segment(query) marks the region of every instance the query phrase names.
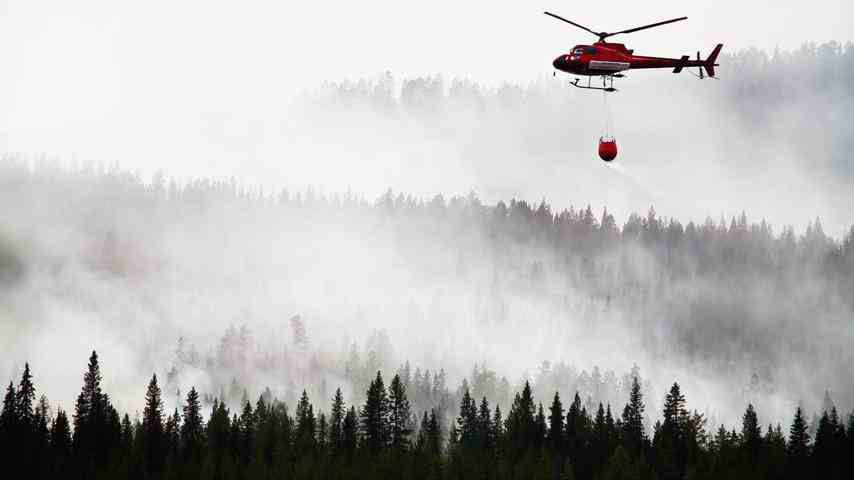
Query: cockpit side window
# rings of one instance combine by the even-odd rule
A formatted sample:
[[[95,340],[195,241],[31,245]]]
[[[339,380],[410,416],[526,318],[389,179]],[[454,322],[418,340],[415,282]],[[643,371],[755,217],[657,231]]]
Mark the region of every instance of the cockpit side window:
[[[596,53],[596,48],[594,47],[587,47],[584,49],[584,53],[592,55],[595,55]]]

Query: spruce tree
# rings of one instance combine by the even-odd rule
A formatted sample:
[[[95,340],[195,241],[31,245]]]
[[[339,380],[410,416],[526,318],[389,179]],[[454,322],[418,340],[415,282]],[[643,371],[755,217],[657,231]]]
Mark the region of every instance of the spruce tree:
[[[415,447],[416,451],[421,452],[425,452],[427,447],[427,431],[429,423],[429,419],[426,409],[422,415],[419,426],[418,433],[416,437]]]
[[[156,373],[150,380],[146,393],[142,424],[142,446],[145,469],[150,475],[158,474],[163,468],[166,443],[164,436],[163,407],[160,389],[157,382]]]
[[[352,456],[356,451],[358,444],[358,435],[359,425],[355,407],[351,406],[347,411],[347,412],[342,423],[342,447],[348,456]]]
[[[678,383],[674,383],[665,397],[663,412],[663,422],[657,431],[653,442],[656,453],[656,465],[659,475],[664,479],[680,479],[685,475],[689,445],[687,427],[689,417],[685,405],[685,398],[681,392]]]
[[[619,434],[617,430],[617,425],[613,416],[610,404],[609,402],[606,407],[606,412],[605,419],[607,434],[607,450],[610,456],[611,451],[616,448],[619,440]]]
[[[486,396],[483,396],[478,410],[478,417],[477,421],[478,429],[478,436],[480,444],[480,448],[488,450],[494,447],[495,439],[493,436],[493,429],[490,408]]]
[[[762,440],[761,435],[761,428],[759,425],[756,412],[752,404],[749,404],[743,416],[742,430],[741,435],[742,444],[747,453],[752,456],[758,455]]]
[[[564,447],[564,410],[558,392],[555,392],[551,406],[549,410],[549,421],[548,444],[552,451],[559,456],[563,455]]]
[[[324,453],[327,451],[329,443],[329,427],[326,414],[322,412],[318,415],[317,426],[316,444],[318,452]]]
[[[788,457],[787,461],[789,474],[793,478],[806,478],[809,474],[809,463],[810,449],[809,444],[810,438],[806,421],[803,416],[802,408],[798,407],[789,431],[788,452]]]
[[[23,435],[29,436],[34,427],[35,421],[34,417],[35,389],[32,380],[29,364],[25,362],[25,368],[16,393],[15,406],[17,413],[18,421]]]
[[[574,465],[578,466],[579,460],[583,456],[583,452],[587,438],[586,418],[579,394],[577,391],[567,412],[566,430],[567,454],[570,460]]]
[[[223,401],[215,400],[212,409],[210,417],[207,423],[206,433],[208,448],[208,453],[213,460],[215,470],[219,471],[225,458],[230,450],[230,414]]]
[[[532,446],[536,444],[537,440],[536,426],[534,417],[536,413],[532,390],[528,381],[526,381],[521,394],[517,393],[512,404],[505,423],[506,434],[506,453],[514,460],[520,457]]]
[[[172,415],[168,416],[164,428],[164,451],[167,457],[172,457],[173,462],[178,453],[180,438],[180,416],[176,407]]]
[[[133,450],[134,434],[133,426],[127,413],[126,412],[122,419],[121,430],[121,449],[124,455],[129,457]]]
[[[534,422],[533,441],[532,445],[536,451],[539,451],[544,445],[548,431],[547,421],[542,403],[539,403],[535,417]]]
[[[314,453],[316,445],[316,418],[314,414],[313,407],[305,390],[304,389],[296,408],[296,444],[297,452],[301,454]]]
[[[70,454],[71,448],[71,431],[69,422],[66,411],[59,409],[51,425],[50,438],[50,446],[54,456],[58,456],[65,457]]]
[[[256,418],[255,413],[250,402],[248,400],[243,404],[243,409],[239,418],[239,437],[238,444],[239,460],[243,466],[248,466],[255,448],[256,434]]]
[[[404,449],[408,448],[410,442],[409,437],[412,432],[411,419],[412,415],[410,406],[406,391],[406,386],[402,381],[399,375],[395,375],[392,380],[389,389],[389,428],[390,442],[392,447],[398,449]]]
[[[49,442],[50,470],[55,478],[61,478],[69,473],[71,465],[70,463],[71,453],[71,429],[67,415],[64,410],[59,409],[56,414],[51,424],[50,429]]]
[[[19,449],[18,436],[20,422],[18,416],[18,412],[16,398],[16,391],[13,383],[11,381],[7,388],[0,417],[0,464],[5,465],[11,464],[12,460],[17,458]]]
[[[492,439],[493,445],[496,451],[500,451],[501,446],[504,435],[504,421],[501,410],[499,405],[496,405],[492,418],[490,435]]]
[[[428,426],[427,439],[428,450],[432,455],[437,456],[441,453],[441,444],[442,440],[440,427],[435,408],[431,410]]]
[[[593,459],[597,469],[604,465],[608,458],[608,454],[609,436],[604,407],[600,401],[594,421],[592,443]]]
[[[342,393],[340,387],[336,389],[330,412],[330,427],[329,440],[332,453],[338,453],[342,450],[343,444],[343,424],[346,411]]]
[[[478,441],[477,408],[475,403],[469,391],[466,387],[461,398],[459,414],[456,420],[459,443],[463,448],[471,449],[475,447]]]
[[[365,444],[369,452],[374,453],[378,453],[385,448],[389,441],[388,408],[389,410],[387,394],[382,378],[381,374],[378,370],[375,380],[372,381],[366,394],[366,400],[361,412],[361,429]]]
[[[841,444],[838,431],[839,427],[835,406],[831,406],[830,411],[824,410],[820,418],[813,447],[813,461],[817,478],[823,478],[827,479],[840,478],[841,472],[841,468],[839,468],[841,455]]]
[[[34,440],[33,444],[36,451],[36,462],[40,461],[44,464],[45,457],[48,453],[50,429],[49,423],[50,417],[50,409],[46,395],[41,395],[34,411],[34,424],[33,428]]]
[[[181,441],[184,457],[186,459],[196,458],[201,456],[203,444],[204,427],[201,412],[201,407],[198,394],[194,386],[188,393],[186,399],[186,403],[183,407],[183,420],[180,431]]]
[[[643,416],[645,407],[642,400],[642,395],[639,382],[637,376],[633,376],[629,401],[623,410],[622,417],[622,433],[623,443],[630,455],[635,455],[644,448],[646,441],[646,436],[643,423]]]
[[[87,370],[84,374],[82,389],[76,400],[73,421],[72,447],[76,458],[84,473],[93,474],[94,467],[104,464],[107,460],[107,453],[111,446],[106,431],[108,407],[109,401],[101,386],[101,375],[98,355],[94,350],[89,359]]]

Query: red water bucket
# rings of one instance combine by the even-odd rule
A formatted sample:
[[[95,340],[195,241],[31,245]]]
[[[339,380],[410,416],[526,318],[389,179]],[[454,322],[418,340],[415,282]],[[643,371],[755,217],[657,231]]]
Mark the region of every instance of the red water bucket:
[[[613,137],[600,137],[598,151],[600,158],[604,161],[609,162],[615,159],[618,153],[616,142]]]

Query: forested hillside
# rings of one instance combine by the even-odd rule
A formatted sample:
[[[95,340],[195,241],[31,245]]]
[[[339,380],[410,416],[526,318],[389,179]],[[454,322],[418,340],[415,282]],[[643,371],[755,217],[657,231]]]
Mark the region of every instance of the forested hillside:
[[[485,206],[476,195],[422,200],[391,192],[372,202],[351,197],[324,197],[310,192],[265,194],[230,184],[201,181],[180,185],[157,178],[151,184],[120,170],[25,165],[8,159],[3,165],[2,249],[4,368],[15,376],[35,351],[78,352],[103,343],[122,359],[116,385],[123,408],[131,411],[138,403],[130,393],[142,370],[156,371],[169,381],[169,392],[194,386],[212,398],[232,389],[234,381],[253,396],[269,387],[281,399],[293,402],[303,388],[327,396],[321,386],[341,384],[348,394],[358,396],[375,369],[393,370],[408,361],[423,371],[446,371],[448,383],[461,381],[476,364],[508,379],[505,393],[489,400],[506,403],[526,378],[570,397],[578,390],[595,402],[615,402],[626,394],[621,377],[637,364],[650,384],[650,402],[660,402],[672,379],[699,393],[709,414],[726,421],[737,417],[742,406],[730,406],[734,394],[740,403],[753,402],[776,423],[799,402],[817,412],[827,389],[846,406],[854,402],[854,389],[845,379],[851,361],[852,289],[854,285],[854,230],[837,239],[825,235],[818,218],[798,234],[792,227],[776,228],[746,216],[683,222],[658,215],[653,208],[619,222],[609,211],[595,213],[588,207],[553,210],[547,203],[516,200]],[[67,391],[72,370],[60,364],[47,382]],[[46,332],[36,343],[30,335],[33,331]]]
[[[571,402],[555,394],[538,399],[527,381],[508,407],[491,406],[486,396],[478,400],[464,383],[456,415],[445,420],[434,407],[414,409],[407,393],[418,387],[397,373],[387,384],[379,370],[370,381],[361,403],[347,403],[339,387],[331,398],[312,401],[305,389],[293,408],[267,393],[232,410],[215,398],[207,416],[196,388],[190,388],[180,409],[166,409],[156,374],[152,376],[145,391],[144,410],[133,418],[116,410],[103,386],[99,356],[93,351],[73,411],[53,410],[45,396],[39,396],[28,364],[17,386],[9,382],[0,416],[0,460],[32,478],[318,478],[409,478],[630,479],[735,478],[754,479],[849,478],[854,472],[854,411],[845,418],[831,403],[823,410],[814,435],[810,435],[804,412],[797,406],[787,430],[780,425],[761,426],[754,405],[747,404],[740,425],[710,427],[703,413],[688,407],[687,396],[675,382],[666,394],[660,418],[651,429],[644,425],[645,399],[637,376],[631,377],[630,394],[620,407],[599,403],[595,410],[584,405],[577,392]]]

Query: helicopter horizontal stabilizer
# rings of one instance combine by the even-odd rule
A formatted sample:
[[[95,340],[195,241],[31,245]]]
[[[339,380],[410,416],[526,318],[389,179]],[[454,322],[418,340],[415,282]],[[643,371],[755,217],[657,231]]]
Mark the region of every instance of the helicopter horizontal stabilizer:
[[[681,72],[684,67],[687,63],[690,57],[686,55],[681,57],[678,65],[674,68],[673,73],[676,74]]]

